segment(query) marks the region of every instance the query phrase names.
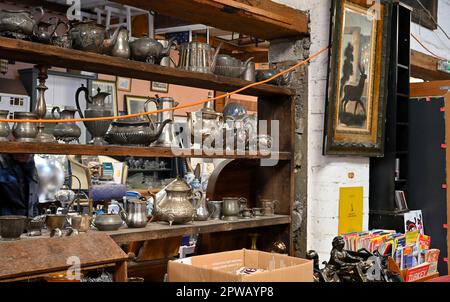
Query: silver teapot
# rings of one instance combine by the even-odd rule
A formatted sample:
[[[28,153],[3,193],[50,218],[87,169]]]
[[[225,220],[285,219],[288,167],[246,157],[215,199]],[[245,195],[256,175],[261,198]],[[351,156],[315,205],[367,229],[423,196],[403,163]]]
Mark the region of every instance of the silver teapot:
[[[20,39],[29,39],[33,34],[33,30],[37,22],[34,18],[32,13],[28,11],[24,10],[0,10],[0,34],[5,36],[9,36]],[[33,10],[38,10],[40,13],[39,21],[43,17],[44,13],[43,9],[40,7],[36,8]]]
[[[113,113],[112,110],[105,108],[105,98],[109,96],[110,94],[106,92],[102,92],[98,88],[96,96],[89,96],[89,91],[83,84],[76,92],[75,98],[78,111],[79,114],[83,119],[85,115],[86,118],[105,117],[112,116]],[[111,120],[104,121],[98,121],[84,122],[84,124],[90,133],[94,137],[89,143],[96,145],[106,145],[107,143],[103,138],[107,131],[111,123]],[[84,91],[87,104],[90,104],[87,109],[84,110],[84,116],[79,104],[79,94]]]
[[[118,27],[113,34],[111,38],[108,38],[108,32],[106,28],[102,25],[96,23],[96,21],[90,20],[84,21],[79,21],[71,23],[71,27],[70,34],[72,41],[72,45],[74,49],[91,52],[105,54],[110,53],[117,41],[118,36],[120,31],[123,27]]]
[[[121,210],[119,213],[122,219],[124,220],[128,227],[133,228],[142,228],[146,226],[148,222],[148,219],[146,213],[147,205],[146,201],[138,200],[127,200],[127,204],[128,212],[124,210],[120,203]]]
[[[185,181],[178,177],[175,181],[165,188],[166,195],[160,202],[156,202],[156,197],[153,199],[155,200],[153,214],[155,219],[169,222],[169,225],[186,223],[194,220],[196,215],[196,210],[193,205],[193,200],[195,200],[195,195],[190,187]]]
[[[43,21],[39,21],[33,28],[33,39],[40,43],[49,44],[52,42],[56,32],[56,30],[59,24],[62,23],[59,19],[59,18],[54,17],[50,17],[47,22]],[[56,20],[53,23],[52,20]]]
[[[162,58],[169,56],[171,47],[176,44],[175,37],[170,38],[168,41],[167,46],[164,47],[162,43],[158,42],[158,41],[147,36],[143,37],[135,40],[130,43],[131,55],[134,60],[141,61],[153,64],[159,64]]]

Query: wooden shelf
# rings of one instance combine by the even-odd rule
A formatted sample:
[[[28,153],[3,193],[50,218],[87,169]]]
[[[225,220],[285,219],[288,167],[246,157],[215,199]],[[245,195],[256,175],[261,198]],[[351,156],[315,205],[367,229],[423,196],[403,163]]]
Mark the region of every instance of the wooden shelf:
[[[247,85],[251,82],[235,78],[226,77],[209,74],[185,71],[172,68],[104,55],[70,49],[61,48],[56,46],[42,44],[26,41],[0,37],[0,57],[7,59],[12,59],[25,62],[73,69],[120,76],[146,80],[156,80],[161,82],[220,91],[229,92]],[[241,93],[256,96],[281,95],[286,95],[291,96],[295,94],[295,90],[284,87],[264,84],[249,89]]]
[[[116,231],[101,232],[106,233],[117,243],[120,244],[136,241],[150,240],[187,235],[205,233],[220,232],[268,226],[285,224],[289,224],[291,220],[290,215],[275,215],[273,216],[262,216],[257,218],[241,219],[234,221],[215,220],[203,221],[196,221],[188,224],[180,225],[174,225],[170,226],[165,222],[158,222],[150,223],[144,228],[122,228]],[[97,233],[101,231],[93,231]]]
[[[264,156],[259,153],[255,155],[245,152],[245,155],[239,155],[234,152],[234,154],[228,155],[224,151],[223,155],[218,154],[208,155],[205,150],[182,149],[183,153],[182,155],[174,154],[170,148],[135,147],[131,146],[122,146],[110,145],[100,146],[94,145],[72,144],[42,143],[7,142],[0,145],[0,153],[13,153],[56,154],[85,155],[129,156],[158,157],[183,157],[206,158],[224,158],[235,159],[240,158],[253,159],[270,158],[270,156]],[[277,152],[278,158],[280,160],[291,160],[291,152]]]

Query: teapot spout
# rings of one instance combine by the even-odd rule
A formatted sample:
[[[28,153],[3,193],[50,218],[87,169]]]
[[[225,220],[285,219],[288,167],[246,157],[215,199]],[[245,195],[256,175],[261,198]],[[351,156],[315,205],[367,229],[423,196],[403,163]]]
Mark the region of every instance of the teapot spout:
[[[167,124],[172,121],[171,119],[167,119],[163,121],[159,126],[155,135],[155,137],[159,137],[161,134],[166,124]]]
[[[162,56],[169,56],[171,48],[174,46],[176,47],[177,45],[176,36],[174,36],[170,38],[169,37],[167,46],[163,48],[162,52]]]
[[[120,30],[125,29],[127,28],[123,25],[122,25],[118,27],[117,27],[114,32],[112,37],[104,40],[102,46],[104,54],[105,53],[110,53],[117,41]]]

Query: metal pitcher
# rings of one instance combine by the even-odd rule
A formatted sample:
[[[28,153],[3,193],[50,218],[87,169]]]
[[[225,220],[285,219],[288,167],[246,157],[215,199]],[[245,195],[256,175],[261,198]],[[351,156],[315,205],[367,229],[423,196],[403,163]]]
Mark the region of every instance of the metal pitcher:
[[[213,73],[215,66],[216,62],[216,58],[221,47],[220,44],[215,51],[209,44],[198,42],[190,42],[188,43],[184,43],[179,46],[180,60],[179,58],[178,68],[180,69],[197,72],[208,73]]]
[[[79,143],[78,139],[81,135],[81,129],[77,126],[75,122],[65,122],[61,123],[58,123],[53,130],[53,134],[57,140],[64,141],[62,142],[68,143],[72,141],[76,141]],[[59,107],[54,107],[52,110],[52,118],[57,119],[55,112],[57,112],[60,120],[74,119],[75,115],[78,111],[77,108],[69,106],[65,106],[62,112]]]
[[[49,44],[51,43],[55,34],[57,28],[61,21],[56,17],[50,17],[47,22],[41,21],[34,25],[33,30],[33,39],[40,43]],[[52,20],[56,20],[53,23]]]
[[[199,141],[203,144],[208,137],[213,137],[219,133],[223,129],[224,121],[223,114],[216,112],[213,108],[213,101],[209,101],[211,102],[204,103],[204,107],[200,111],[196,112],[187,112],[187,124],[191,137],[192,143]],[[214,147],[214,142],[212,142],[212,147]]]
[[[22,142],[35,142],[38,131],[36,123],[24,122],[26,123],[15,123],[13,127],[13,131],[12,132],[17,141]],[[25,112],[14,112],[14,119],[30,120],[28,119],[34,120],[38,119],[36,113]]]
[[[174,117],[174,113],[173,109],[168,111],[160,112],[157,115],[157,123],[162,123],[167,120],[171,120],[171,122],[167,123],[164,127],[161,134],[157,140],[150,145],[152,147],[167,147],[167,148],[179,146],[178,142],[175,137],[173,123]],[[145,109],[148,113],[149,109],[147,107],[149,103],[154,102],[158,110],[172,108],[178,106],[178,102],[174,101],[174,99],[170,97],[160,97],[156,96],[156,98],[151,98],[147,101],[145,105]]]
[[[94,97],[89,96],[89,91],[83,84],[76,92],[75,98],[78,111],[79,114],[83,119],[85,115],[86,118],[101,117],[105,117],[112,116],[113,113],[112,110],[105,108],[105,98],[111,94],[105,92],[101,92],[99,88],[97,91],[97,93]],[[89,143],[96,145],[106,145],[107,143],[103,138],[107,131],[112,121],[110,119],[105,121],[100,121],[84,122],[84,124],[93,138]],[[87,104],[90,104],[87,109],[84,110],[84,116],[79,104],[79,94],[84,91]]]
[[[131,53],[129,41],[129,33],[128,29],[124,26],[120,26],[118,30],[117,36],[111,51],[111,55],[117,57],[128,59],[130,58],[130,53]]]
[[[278,204],[279,206],[279,201],[277,200],[267,199],[261,198],[259,199],[261,207],[263,210],[264,216],[273,216],[275,213],[275,209]]]
[[[199,194],[197,199],[195,199],[196,203],[195,205],[196,211],[195,221],[206,221],[210,217],[210,213],[207,206],[207,200],[205,195],[202,191],[198,190],[195,193]]]
[[[2,142],[9,141],[8,136],[10,135],[11,131],[8,123],[6,122],[1,122],[0,125],[0,142]],[[8,117],[9,111],[7,110],[0,110],[0,119],[7,119]]]
[[[121,208],[120,214],[123,220],[124,220],[128,227],[133,228],[142,228],[146,226],[148,222],[148,219],[146,213],[147,205],[146,201],[138,200],[127,200],[127,205],[128,211],[127,213],[119,203],[119,205]]]
[[[222,216],[222,207],[223,201],[221,200],[217,200],[219,201],[208,201],[208,204],[207,202],[210,212],[210,219],[215,220],[220,220]]]
[[[244,198],[234,197],[223,197],[223,205],[222,209],[223,215],[223,220],[235,220],[239,219],[239,217],[241,210],[241,205],[245,199],[246,203],[247,200]]]

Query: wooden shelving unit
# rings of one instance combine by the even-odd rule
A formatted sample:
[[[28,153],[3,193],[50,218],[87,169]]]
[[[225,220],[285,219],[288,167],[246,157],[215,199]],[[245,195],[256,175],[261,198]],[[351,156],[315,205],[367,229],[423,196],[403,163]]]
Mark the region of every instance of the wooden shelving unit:
[[[208,253],[214,250],[229,250],[249,247],[245,242],[248,238],[248,231],[262,232],[263,248],[269,248],[274,241],[283,239],[287,246],[289,254],[293,255],[293,240],[291,228],[291,214],[294,198],[294,165],[293,160],[295,128],[295,106],[294,102],[295,90],[285,87],[264,84],[249,88],[241,93],[258,97],[257,111],[259,120],[279,121],[279,152],[266,156],[260,153],[228,154],[209,155],[204,151],[187,150],[181,155],[174,154],[171,149],[127,146],[105,146],[25,143],[13,142],[0,144],[0,153],[25,153],[122,156],[222,158],[232,159],[245,165],[237,168],[235,177],[226,182],[226,187],[219,190],[222,196],[233,196],[250,192],[249,204],[257,206],[256,192],[263,197],[279,200],[280,204],[275,216],[240,220],[231,222],[218,221],[195,222],[190,224],[169,226],[161,223],[150,223],[146,228],[138,229],[123,228],[113,232],[104,232],[117,243],[128,243],[132,241],[159,239],[189,234],[209,235],[200,251]],[[167,83],[224,92],[230,92],[251,83],[240,79],[186,71],[98,54],[31,42],[0,37],[0,58],[50,66],[66,68]],[[272,12],[271,16],[260,15],[253,24],[267,24],[267,27],[255,28],[246,31],[259,31],[273,37],[284,33],[267,30],[275,27],[270,24],[276,17]],[[272,166],[260,166],[258,160],[270,157],[280,160]],[[295,25],[287,36],[294,36],[308,30],[306,25],[303,29]],[[161,1],[128,1],[138,7],[144,8],[150,3],[157,3]],[[208,15],[214,8],[206,10],[204,6],[205,1],[188,1],[197,5],[202,5],[203,10],[199,15]],[[305,23],[306,18],[291,20]],[[211,24],[218,21],[208,16]],[[245,5],[237,1],[232,1],[239,6]],[[177,10],[188,9],[178,6]],[[40,239],[22,241],[39,241]]]
[[[186,235],[210,233],[229,231],[262,227],[269,226],[288,224],[290,223],[290,216],[286,215],[276,215],[272,216],[265,216],[246,219],[241,219],[234,221],[215,220],[203,221],[196,221],[191,223],[180,225],[175,225],[169,226],[168,223],[162,222],[150,223],[145,228],[135,229],[125,227],[115,231],[102,232],[108,234],[116,243],[120,244],[139,241],[159,239]]]
[[[187,157],[210,158],[236,158],[259,159],[269,157],[271,155],[262,155],[262,153],[252,154],[246,151],[244,155],[228,154],[223,150],[223,154],[218,154],[208,155],[208,151],[204,150],[184,149],[180,149],[180,154],[174,154],[170,148],[135,147],[131,146],[121,146],[109,145],[101,146],[77,144],[62,144],[46,143],[48,144],[33,143],[9,142],[9,143],[0,145],[0,153],[23,153],[46,154],[60,154],[83,155],[95,155],[120,156],[134,156],[157,157]],[[288,160],[292,157],[290,152],[277,152],[276,154],[280,160]]]
[[[50,66],[68,68],[106,74],[114,73],[114,75],[145,80],[156,80],[167,83],[228,92],[240,88],[251,83],[251,82],[240,79],[174,69],[156,65],[99,54],[69,49],[26,41],[0,37],[0,57],[6,58],[29,63],[40,64],[44,64]],[[294,94],[294,90],[284,87],[265,84],[250,88],[243,93],[246,94],[256,96],[282,95],[289,96]]]

